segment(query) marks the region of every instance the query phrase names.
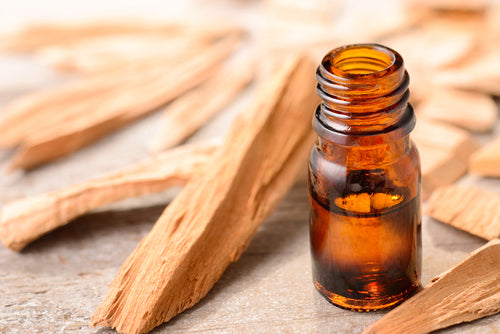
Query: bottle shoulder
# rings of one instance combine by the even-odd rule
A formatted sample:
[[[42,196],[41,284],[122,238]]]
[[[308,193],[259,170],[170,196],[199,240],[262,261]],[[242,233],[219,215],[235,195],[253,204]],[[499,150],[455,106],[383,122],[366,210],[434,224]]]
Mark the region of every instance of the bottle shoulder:
[[[317,144],[312,147],[309,164],[310,184],[321,183],[328,188],[331,185],[337,188],[350,187],[346,186],[357,181],[362,175],[366,180],[366,182],[383,184],[398,187],[408,187],[415,189],[420,186],[421,177],[419,153],[416,145],[410,142],[406,150],[397,156],[391,156],[391,159],[386,159],[377,154],[373,154],[361,155],[362,158],[374,160],[360,161],[352,161],[352,159],[360,158],[360,155],[337,157],[328,154]]]
[[[314,168],[322,166],[337,169],[344,167],[350,169],[368,169],[391,168],[395,168],[399,165],[404,165],[409,168],[415,168],[420,169],[420,157],[417,146],[410,140],[404,147],[391,147],[387,145],[382,145],[367,147],[350,147],[331,145],[326,146],[317,141],[312,147],[310,154],[310,165]]]

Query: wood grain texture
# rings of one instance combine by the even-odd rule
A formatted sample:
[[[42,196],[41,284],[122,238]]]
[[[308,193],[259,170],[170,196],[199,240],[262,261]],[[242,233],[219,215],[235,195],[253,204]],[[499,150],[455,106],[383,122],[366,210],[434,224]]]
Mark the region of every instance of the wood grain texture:
[[[486,191],[476,187],[460,185],[452,185],[437,189],[428,201],[426,208],[426,213],[433,218],[480,237],[489,240],[500,237],[500,195]]]
[[[171,64],[179,63],[195,54],[199,53],[219,36],[203,34],[192,36],[171,36],[163,34],[128,34],[126,35],[114,35],[95,38],[67,46],[53,46],[42,49],[36,53],[37,59],[60,71],[78,72],[87,75],[94,75],[104,72],[136,66],[138,62],[167,62]]]
[[[480,49],[464,63],[436,73],[432,76],[432,80],[436,85],[452,87],[460,89],[476,91],[498,96],[500,93],[500,64],[498,61],[498,56],[500,49],[497,44],[490,40],[487,46]]]
[[[456,324],[470,321],[500,312],[500,240],[496,239],[474,251],[465,260],[436,278],[420,292],[389,313],[366,329],[362,334],[393,333],[423,334]]]
[[[192,78],[192,85],[204,78],[204,73],[209,74],[216,69],[218,64],[236,48],[239,38],[235,35],[210,49],[206,49],[201,55],[186,60],[173,70],[172,64],[164,60],[157,60],[145,63],[140,62],[123,69],[109,72],[96,76],[81,79],[56,87],[27,95],[11,102],[2,111],[0,122],[0,148],[10,148],[21,144],[34,134],[42,135],[56,131],[66,121],[71,120],[76,123],[89,119],[96,108],[116,109],[116,99],[123,99],[132,93],[141,94],[141,87],[151,88],[147,85],[159,84],[161,79],[172,81],[167,86],[167,91],[175,90],[171,86],[182,86],[184,81],[188,82]],[[201,72],[195,68],[190,70],[189,66],[197,66],[206,72]],[[145,96],[140,96],[141,100],[145,100]]]
[[[0,43],[0,47],[5,50],[19,52],[28,52],[49,45],[66,45],[80,41],[84,39],[108,35],[115,35],[135,33],[149,33],[153,31],[162,31],[165,33],[171,33],[179,30],[180,26],[173,24],[152,24],[148,22],[140,21],[117,21],[113,22],[107,21],[101,21],[89,22],[78,24],[55,24],[51,23],[39,24],[34,24],[24,27],[16,32],[7,36],[4,36]]]
[[[488,177],[500,177],[500,137],[494,139],[478,150],[470,157],[469,165],[469,169],[472,174]]]
[[[161,131],[155,150],[160,151],[178,144],[185,140],[219,112],[234,99],[236,95],[244,89],[253,79],[256,71],[256,67],[253,61],[239,61],[236,66],[226,67],[195,89],[189,92],[172,102],[163,112]]]
[[[447,89],[437,89],[420,104],[418,105],[416,110],[418,115],[433,120],[448,123],[470,131],[481,132],[487,132],[492,130],[496,123],[498,116],[498,107],[494,100],[489,96],[481,93]]]
[[[422,181],[422,195],[424,199],[428,198],[436,188],[455,182],[458,178],[465,174],[467,170],[469,157],[479,147],[475,139],[466,131],[450,125],[436,123],[423,119],[418,119],[416,127],[410,136],[417,146],[421,157]]]
[[[36,239],[82,215],[100,207],[121,200],[164,191],[170,187],[184,185],[200,166],[207,161],[216,148],[216,144],[192,144],[175,148],[138,165],[113,174],[81,183],[68,188],[23,199],[8,203],[2,209],[0,219],[0,239],[5,246],[15,251],[19,251]]]
[[[123,265],[112,284],[107,296],[92,317],[92,324],[112,327],[123,333],[145,333],[197,303],[212,287],[230,263],[236,261],[245,249],[260,225],[291,187],[297,174],[305,163],[314,136],[310,124],[313,110],[318,101],[314,89],[314,66],[306,58],[286,60],[272,78],[260,87],[259,97],[250,109],[235,122],[224,144],[167,208],[153,228]]]
[[[239,42],[239,37],[231,36],[219,42],[203,53],[196,56],[177,67],[173,69],[167,64],[137,73],[131,80],[120,83],[109,91],[105,91],[94,95],[90,98],[69,101],[70,107],[51,104],[51,114],[58,120],[49,127],[33,129],[23,141],[18,151],[11,161],[11,168],[29,169],[69,154],[98,140],[109,133],[118,129],[166,104],[185,92],[201,83],[212,75],[217,70],[219,65],[233,52]]]
[[[31,52],[48,46],[71,47],[77,44],[98,39],[102,37],[130,35],[130,34],[174,36],[189,36],[202,34],[205,36],[221,36],[242,29],[222,22],[211,22],[208,24],[201,22],[191,24],[187,24],[179,22],[163,22],[151,20],[130,19],[124,20],[108,20],[99,21],[90,21],[78,23],[41,23],[28,25],[9,35],[1,36],[0,41],[0,49],[13,52]]]

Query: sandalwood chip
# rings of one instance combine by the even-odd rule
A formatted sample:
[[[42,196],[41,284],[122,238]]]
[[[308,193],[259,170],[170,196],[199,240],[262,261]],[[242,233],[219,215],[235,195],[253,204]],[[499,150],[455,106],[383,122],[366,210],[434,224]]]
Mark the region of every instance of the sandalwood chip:
[[[117,70],[130,66],[137,66],[137,62],[157,62],[161,59],[172,64],[179,63],[195,54],[202,52],[208,46],[211,41],[207,36],[179,37],[165,35],[141,34],[132,34],[128,35],[122,35],[102,36],[67,46],[56,46],[44,48],[36,53],[37,57],[43,62],[59,70],[68,71],[74,71],[86,74],[95,74]]]
[[[435,11],[466,12],[483,12],[487,10],[491,5],[491,1],[487,0],[412,0],[408,2],[415,9],[423,9]]]
[[[0,239],[5,246],[15,251],[19,251],[31,242],[45,234],[96,208],[128,198],[136,197],[163,191],[173,186],[184,185],[196,170],[205,162],[215,149],[215,144],[194,144],[182,146],[163,153],[157,157],[153,158],[138,165],[113,174],[81,183],[68,188],[15,201],[7,204],[3,207],[0,218]]]
[[[445,122],[471,131],[482,132],[491,131],[495,124],[498,117],[498,108],[495,102],[490,96],[480,93],[463,91],[448,89],[441,89],[435,92],[417,106],[417,115],[434,120]]]
[[[469,165],[469,169],[471,173],[482,176],[491,177],[500,177],[500,138],[497,138],[482,147],[471,156]]]
[[[236,261],[245,249],[260,225],[265,220],[294,183],[295,178],[305,165],[314,136],[310,121],[315,106],[319,102],[314,90],[314,65],[306,58],[293,58],[284,61],[277,72],[259,88],[259,95],[251,108],[237,119],[223,144],[166,209],[153,228],[124,263],[114,280],[106,297],[92,317],[92,324],[116,328],[121,333],[144,333],[191,307],[206,295],[230,263]]]
[[[415,142],[419,151],[421,159],[422,181],[422,197],[425,199],[431,194],[433,190],[441,186],[453,183],[467,171],[468,161],[471,155],[479,146],[468,132],[450,125],[436,123],[423,119],[418,119],[415,129],[410,135],[411,139]]]
[[[231,102],[237,94],[241,92],[253,79],[256,69],[254,61],[239,61],[236,66],[226,67],[198,87],[175,100],[164,110],[161,125],[161,133],[156,145],[155,150],[160,151],[178,144],[184,141]]]
[[[487,13],[487,25],[488,29],[494,33],[498,34],[500,31],[500,4],[496,3],[490,8],[490,9]]]
[[[0,139],[0,147],[21,143],[20,147],[11,161],[10,168],[30,169],[53,160],[70,154],[90,144],[163,106],[185,92],[197,86],[214,74],[222,63],[240,43],[239,37],[230,36],[218,42],[202,53],[186,60],[180,65],[173,68],[167,63],[155,64],[134,73],[128,73],[123,77],[119,74],[107,74],[104,78],[84,80],[88,83],[104,79],[103,90],[96,92],[96,87],[88,84],[72,86],[73,89],[63,88],[60,96],[56,90],[33,100],[27,98],[23,99],[24,103],[15,103],[16,108],[0,124],[0,128],[7,128],[6,132]],[[37,122],[28,115],[36,115]],[[23,131],[13,131],[14,127]]]
[[[423,334],[464,322],[468,322],[500,312],[500,259],[500,240],[495,239],[471,253],[465,260],[434,279],[421,291],[398,307],[393,310],[367,328],[362,334],[374,334],[378,333],[391,334],[407,333],[412,334]]]
[[[489,240],[500,237],[500,195],[486,191],[476,187],[460,185],[451,185],[436,190],[428,201],[426,208],[426,213],[431,217],[444,223],[448,224],[482,238]]]
[[[467,57],[476,45],[474,35],[467,31],[457,31],[441,25],[426,25],[420,28],[412,30],[403,34],[392,36],[383,41],[385,44],[396,50],[402,55],[405,62],[405,67],[419,69],[424,71],[429,69],[433,70],[437,68],[450,66],[455,64]],[[416,71],[408,71],[412,77]]]
[[[99,36],[110,35],[114,35],[126,33],[149,32],[153,29],[169,31],[174,30],[179,27],[171,26],[158,27],[144,22],[89,22],[80,24],[35,24],[24,27],[12,34],[3,37],[0,47],[5,50],[22,52],[31,51],[37,48],[49,45],[58,44],[68,44],[82,39]]]
[[[500,62],[498,62],[498,57],[500,49],[495,43],[492,47],[477,53],[472,57],[462,64],[437,72],[432,75],[432,80],[435,85],[440,86],[445,86],[468,90],[472,90],[494,95],[500,95]]]
[[[156,35],[177,36],[198,35],[202,34],[207,35],[221,36],[233,32],[241,33],[241,30],[235,27],[224,23],[216,22],[204,23],[188,25],[179,23],[170,23],[133,20],[129,20],[123,21],[117,20],[115,21],[99,21],[63,24],[65,23],[55,24],[48,23],[40,24],[34,24],[24,27],[12,34],[3,37],[0,41],[0,49],[4,49],[9,51],[26,52],[31,51],[48,46],[71,46],[78,43],[100,37],[136,34],[146,35],[151,34]]]

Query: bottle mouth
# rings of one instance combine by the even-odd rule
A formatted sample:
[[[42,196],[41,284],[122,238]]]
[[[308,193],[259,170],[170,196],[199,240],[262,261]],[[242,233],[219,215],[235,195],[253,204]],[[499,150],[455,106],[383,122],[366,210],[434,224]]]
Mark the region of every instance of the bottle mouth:
[[[323,132],[327,130],[336,136],[341,135],[375,136],[379,134],[390,132],[400,127],[405,127],[409,131],[414,125],[414,116],[411,107],[407,107],[409,96],[409,77],[404,68],[404,63],[400,54],[390,48],[377,44],[355,44],[339,47],[329,52],[323,59],[316,72],[318,94],[322,100],[315,117],[315,128]]]
[[[387,47],[377,44],[355,44],[339,47],[329,52],[323,59],[316,73],[318,83],[317,91],[322,100],[331,108],[340,112],[355,112],[360,113],[375,109],[385,109],[400,100],[407,91],[409,84],[409,77],[404,68],[403,58],[395,51]]]
[[[356,44],[343,46],[333,50],[325,56],[322,62],[323,67],[334,75],[341,77],[351,78],[355,77],[374,76],[378,77],[387,75],[396,64],[395,62],[402,63],[402,58],[397,52],[387,47],[377,44]]]

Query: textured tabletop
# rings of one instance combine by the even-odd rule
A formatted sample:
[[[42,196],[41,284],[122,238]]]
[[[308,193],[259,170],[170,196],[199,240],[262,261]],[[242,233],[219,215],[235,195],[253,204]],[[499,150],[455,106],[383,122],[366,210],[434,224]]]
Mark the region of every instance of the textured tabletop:
[[[84,216],[33,243],[20,253],[15,253],[0,245],[0,333],[113,333],[113,330],[89,328],[90,317],[105,295],[108,287],[124,260],[150,230],[162,211],[178,190],[174,189],[165,193],[121,202]],[[386,312],[360,313],[348,311],[332,306],[315,291],[312,281],[309,246],[307,192],[305,182],[298,182],[267,221],[261,227],[240,259],[229,267],[220,280],[203,300],[194,307],[154,330],[154,333],[188,333],[193,332],[224,333],[359,333],[371,323],[383,316]],[[155,113],[71,156],[24,174],[20,172],[7,173],[5,167],[12,152],[0,151],[0,206],[11,200],[56,189],[114,171],[148,157],[154,139],[151,134],[159,132],[159,113]],[[468,253],[483,245],[486,241],[423,216],[423,285],[427,284],[431,279],[467,257]],[[2,106],[23,93],[54,84],[63,79],[27,56],[0,55],[0,73],[9,73],[9,76],[0,75],[0,116]],[[244,109],[252,97],[249,91],[224,113],[199,132],[192,140],[198,140],[220,135],[226,130],[236,114]],[[494,315],[474,322],[445,329],[440,333],[500,333],[500,315]],[[476,184],[500,193],[500,179],[481,179],[468,176],[459,182]],[[94,7],[100,2],[90,2]],[[479,139],[489,139],[491,134]]]

